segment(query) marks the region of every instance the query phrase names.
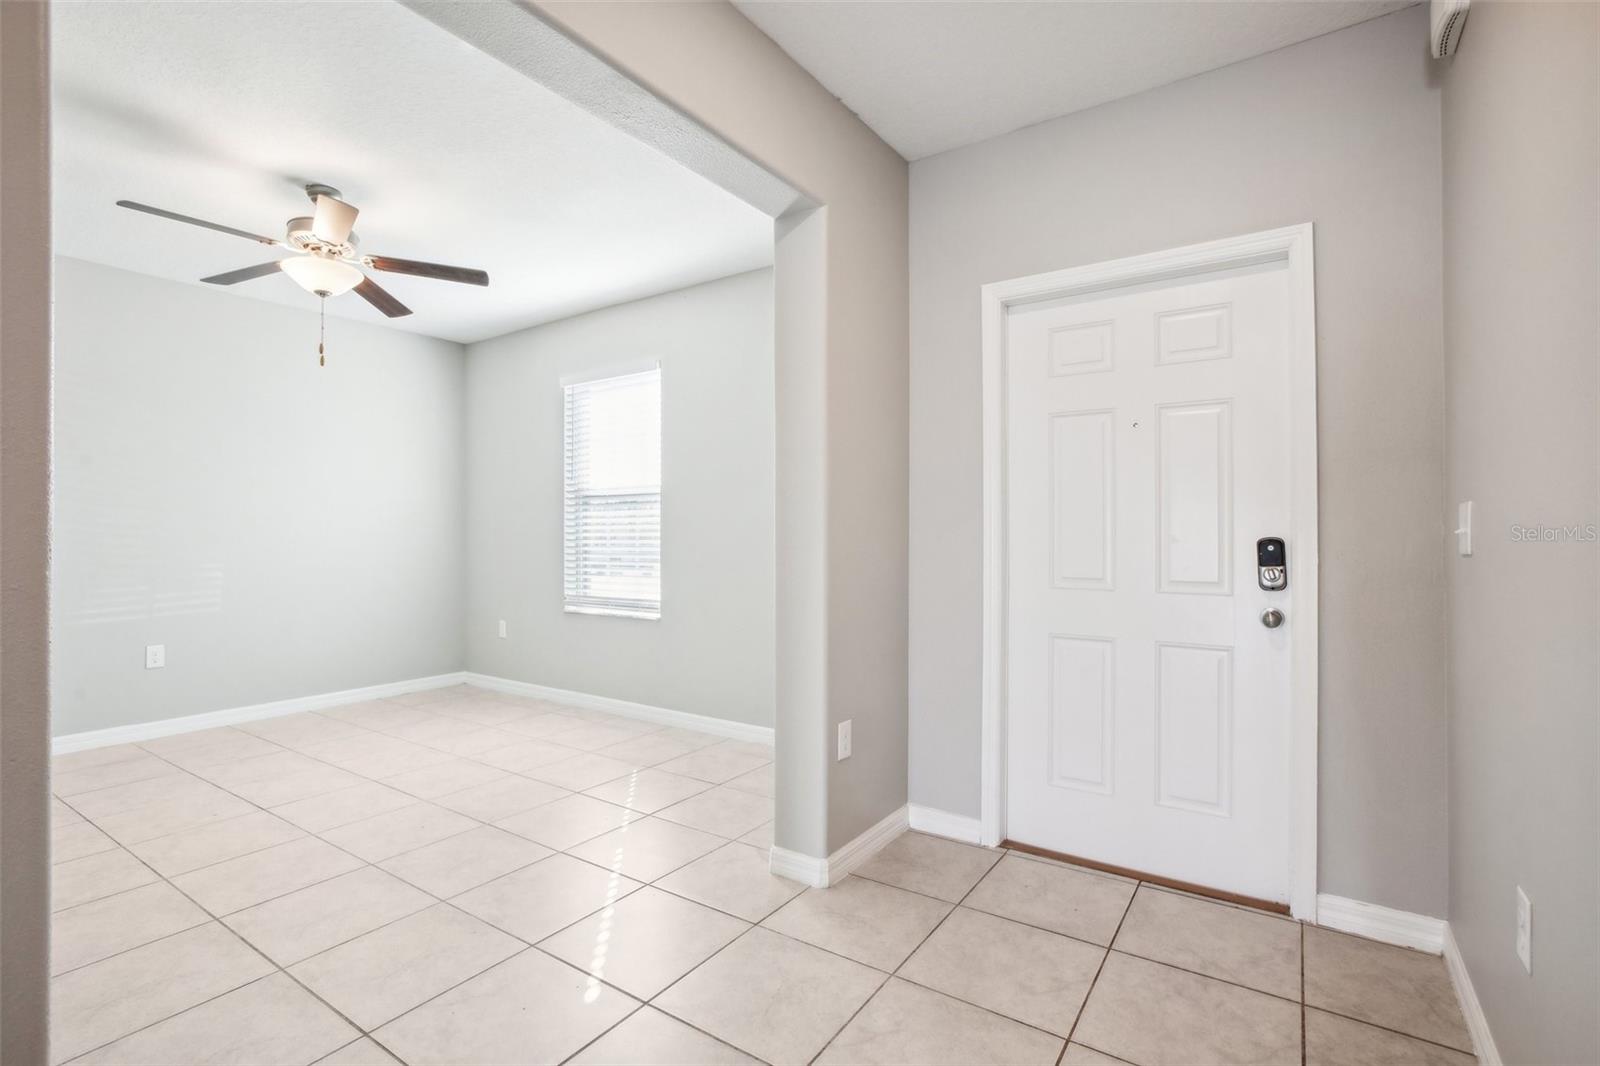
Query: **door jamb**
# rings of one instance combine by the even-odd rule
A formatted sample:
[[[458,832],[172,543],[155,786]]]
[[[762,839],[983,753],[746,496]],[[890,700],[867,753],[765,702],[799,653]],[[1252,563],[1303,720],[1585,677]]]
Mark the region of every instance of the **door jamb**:
[[[1296,580],[1290,583],[1290,696],[1291,700],[1290,789],[1292,799],[1289,884],[1291,914],[1304,921],[1316,921],[1318,833],[1318,528],[1315,316],[1312,223],[1304,224],[989,284],[982,286],[983,528],[981,843],[992,847],[1005,838],[1005,576],[1005,324],[1010,307],[1265,263],[1284,262],[1289,281],[1291,442],[1290,549],[1295,555]]]

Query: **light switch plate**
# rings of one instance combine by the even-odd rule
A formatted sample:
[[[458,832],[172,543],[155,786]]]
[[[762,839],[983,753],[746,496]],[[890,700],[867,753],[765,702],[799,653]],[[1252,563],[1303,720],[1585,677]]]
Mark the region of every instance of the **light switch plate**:
[[[498,621],[498,638],[505,639],[508,635],[507,622],[502,619]]]
[[[1458,554],[1463,557],[1472,556],[1472,532],[1473,504],[1471,500],[1458,503],[1458,517],[1456,533]]]
[[[147,645],[145,651],[145,669],[163,669],[165,664],[165,645],[157,645]]]

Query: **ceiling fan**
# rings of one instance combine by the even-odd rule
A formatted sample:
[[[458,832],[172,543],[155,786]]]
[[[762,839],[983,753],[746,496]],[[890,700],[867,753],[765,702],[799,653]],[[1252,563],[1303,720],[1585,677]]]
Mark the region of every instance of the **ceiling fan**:
[[[203,278],[203,282],[219,285],[232,285],[282,271],[305,290],[324,299],[353,290],[389,318],[411,315],[412,311],[363,272],[362,268],[483,286],[490,283],[486,271],[360,253],[358,237],[352,229],[359,209],[341,199],[338,189],[322,184],[308,184],[304,190],[315,206],[313,215],[289,218],[284,239],[269,237],[131,201],[117,200],[118,206],[287,249],[291,254],[284,258]]]

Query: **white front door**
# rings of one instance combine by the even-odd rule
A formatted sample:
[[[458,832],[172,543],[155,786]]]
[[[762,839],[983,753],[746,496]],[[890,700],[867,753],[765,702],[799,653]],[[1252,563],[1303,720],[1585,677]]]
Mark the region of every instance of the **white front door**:
[[[1258,588],[1257,540],[1274,536],[1288,541],[1289,583],[1297,579],[1290,528],[1290,290],[1284,262],[1009,308],[1005,330],[1005,583],[1006,836],[1019,843],[1270,901],[1289,900],[1291,841],[1289,631],[1294,619],[1269,629],[1260,616],[1270,606],[1289,614],[1289,593]]]

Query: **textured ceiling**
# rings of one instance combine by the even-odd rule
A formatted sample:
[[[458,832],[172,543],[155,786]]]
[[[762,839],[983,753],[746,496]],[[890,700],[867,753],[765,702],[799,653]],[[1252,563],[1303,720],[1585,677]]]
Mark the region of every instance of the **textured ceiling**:
[[[273,251],[248,241],[116,208],[126,198],[277,237],[289,217],[310,213],[301,185],[313,181],[334,185],[362,211],[356,227],[365,252],[481,268],[492,276],[489,289],[387,274],[380,282],[416,313],[389,321],[353,293],[328,301],[328,313],[460,341],[483,339],[574,313],[770,264],[773,224],[767,216],[395,3],[383,2],[238,3],[53,2],[56,249],[63,254],[183,282],[274,258]],[[226,291],[312,309],[317,301],[283,275],[273,275]]]
[[[1277,0],[1160,2],[1076,0],[1043,3],[959,0],[734,0],[741,11],[906,158],[917,159],[1160,86],[1410,6],[1414,0]]]

